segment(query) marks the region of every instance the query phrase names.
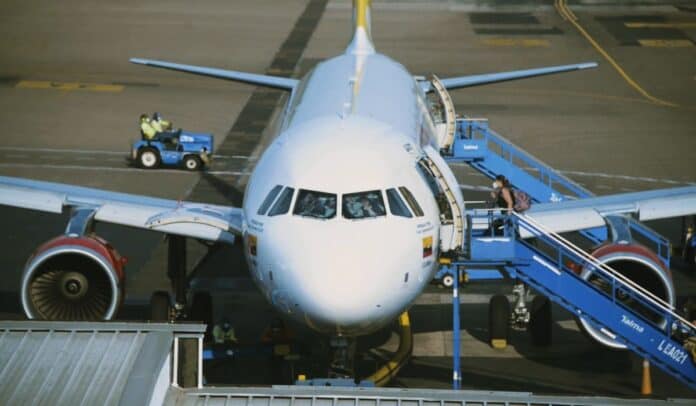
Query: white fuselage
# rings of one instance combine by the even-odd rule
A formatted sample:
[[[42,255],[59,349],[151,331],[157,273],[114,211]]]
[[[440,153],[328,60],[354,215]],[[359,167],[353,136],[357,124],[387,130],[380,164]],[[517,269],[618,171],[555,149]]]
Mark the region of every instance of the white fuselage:
[[[322,62],[302,80],[289,99],[280,123],[277,135],[259,160],[248,183],[243,207],[245,222],[245,252],[252,276],[267,298],[279,311],[323,333],[349,336],[369,333],[392,321],[410,305],[431,280],[436,269],[439,250],[440,214],[435,198],[417,164],[424,155],[437,155],[435,131],[423,92],[415,79],[403,66],[378,53],[355,54],[350,52]],[[447,165],[438,165],[442,171],[453,177]],[[310,203],[317,210],[312,216],[306,208]],[[408,202],[408,192],[416,201],[417,208]],[[400,206],[389,197],[402,200]],[[259,210],[266,199],[265,212]]]

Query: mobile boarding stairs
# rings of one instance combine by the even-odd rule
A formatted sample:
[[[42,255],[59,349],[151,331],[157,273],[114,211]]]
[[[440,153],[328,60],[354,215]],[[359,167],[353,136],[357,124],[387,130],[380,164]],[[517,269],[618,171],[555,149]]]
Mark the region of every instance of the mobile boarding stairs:
[[[454,282],[455,295],[454,316],[454,387],[459,388],[459,320],[457,284],[463,272],[471,279],[491,279],[491,273],[519,280],[597,328],[692,388],[696,390],[696,364],[683,344],[688,337],[696,336],[696,327],[676,313],[672,306],[608,266],[603,264],[563,237],[547,229],[531,217],[518,213],[502,214],[498,211],[486,210],[469,210],[464,213],[466,223],[463,249],[450,263],[443,265],[437,277],[449,276]],[[528,154],[488,128],[487,120],[457,119],[452,143],[442,153],[448,162],[464,162],[490,178],[503,173],[512,184],[528,193],[535,202],[559,201],[569,198],[579,199],[594,196],[590,192]],[[669,269],[669,241],[638,222],[622,217],[631,233],[641,238],[641,242],[650,246]],[[606,227],[583,230],[581,234],[595,245],[607,239]],[[584,270],[582,278],[579,269]]]

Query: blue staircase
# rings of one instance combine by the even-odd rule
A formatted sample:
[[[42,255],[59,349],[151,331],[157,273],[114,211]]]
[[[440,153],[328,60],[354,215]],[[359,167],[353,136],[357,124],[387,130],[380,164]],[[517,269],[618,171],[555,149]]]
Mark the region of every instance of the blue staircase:
[[[488,121],[484,119],[463,118],[457,120],[455,139],[449,151],[443,151],[443,156],[448,163],[467,163],[473,168],[492,179],[499,174],[506,176],[515,187],[528,193],[535,202],[558,202],[569,199],[581,199],[595,196],[594,194],[523,150],[489,128]],[[639,222],[630,221],[631,232],[640,237],[642,242],[654,251],[668,269],[670,262],[670,246],[668,240]],[[590,240],[593,245],[597,245],[607,240],[607,232],[605,227],[584,230],[581,234]]]
[[[671,306],[591,256],[562,237],[545,229],[532,218],[516,213],[504,216],[488,210],[480,211],[470,210],[466,213],[467,223],[465,243],[460,258],[444,262],[437,277],[454,276],[453,296],[455,353],[453,381],[455,389],[459,387],[460,379],[458,353],[458,309],[459,305],[458,286],[462,268],[469,275],[479,275],[481,279],[496,279],[505,275],[522,281],[577,316],[582,317],[599,329],[607,330],[630,349],[696,390],[696,364],[683,345],[685,338],[696,336],[696,327],[678,315]],[[593,197],[592,193],[519,148],[489,128],[486,119],[458,119],[454,141],[449,149],[441,152],[448,162],[464,162],[491,179],[500,174],[506,176],[514,186],[528,193],[535,202],[558,202],[568,199],[579,199]],[[666,239],[639,222],[630,221],[630,230],[652,249],[669,268],[670,246]],[[595,245],[607,240],[606,227],[585,230],[581,233]],[[522,228],[534,237],[534,245],[516,237]],[[492,235],[494,221],[503,222],[502,235]],[[587,281],[578,275],[577,269],[590,269],[591,276]]]
[[[696,390],[696,364],[683,345],[686,338],[696,336],[696,326],[678,315],[670,305],[591,256],[562,237],[546,229],[530,217],[515,213],[509,216],[498,215],[492,218],[506,222],[499,235],[491,235],[492,228],[477,227],[473,224],[491,219],[491,214],[486,211],[470,211],[467,216],[468,229],[467,248],[469,259],[458,261],[452,265],[464,267],[481,267],[488,261],[489,266],[504,271],[512,278],[518,279],[563,307],[574,315],[585,318],[597,328],[607,330],[630,349]],[[525,230],[535,237],[534,245],[516,237],[518,230]],[[591,269],[591,277],[586,280],[578,276],[577,269]]]

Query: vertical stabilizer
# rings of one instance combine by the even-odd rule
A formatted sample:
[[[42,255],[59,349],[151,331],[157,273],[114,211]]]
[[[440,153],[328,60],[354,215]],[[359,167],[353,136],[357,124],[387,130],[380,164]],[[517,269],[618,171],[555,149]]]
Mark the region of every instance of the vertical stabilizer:
[[[371,37],[371,0],[353,0],[353,21],[354,31],[353,38],[347,49],[347,53],[360,54],[369,54],[375,52]]]

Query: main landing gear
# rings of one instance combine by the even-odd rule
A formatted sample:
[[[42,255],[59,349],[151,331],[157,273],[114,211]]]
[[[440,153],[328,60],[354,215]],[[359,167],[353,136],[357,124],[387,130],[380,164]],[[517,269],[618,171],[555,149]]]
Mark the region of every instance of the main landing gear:
[[[512,294],[514,305],[512,310],[507,296],[500,294],[494,295],[489,301],[489,343],[493,348],[502,349],[506,347],[509,340],[510,327],[518,330],[525,329],[529,331],[532,343],[538,346],[549,346],[552,341],[552,327],[551,304],[547,296],[539,295],[535,296],[530,306],[527,306],[529,291],[525,284],[517,282],[513,288]]]
[[[150,320],[161,322],[172,322],[185,320],[203,322],[208,326],[205,338],[209,338],[212,331],[213,321],[212,296],[207,292],[196,292],[190,300],[190,306],[188,301],[189,291],[189,281],[192,275],[187,274],[186,265],[186,237],[170,235],[167,237],[168,245],[167,275],[171,282],[174,295],[173,301],[168,291],[157,291],[152,294],[150,301]]]

